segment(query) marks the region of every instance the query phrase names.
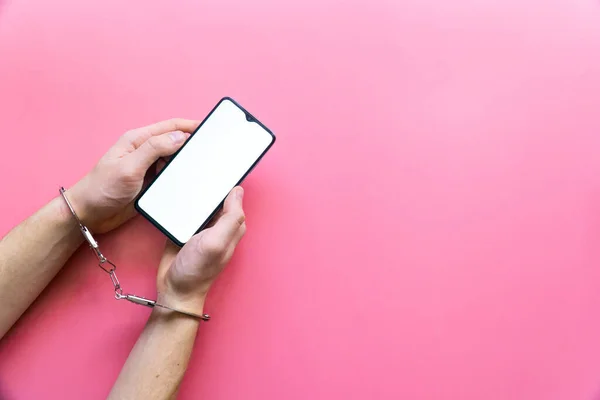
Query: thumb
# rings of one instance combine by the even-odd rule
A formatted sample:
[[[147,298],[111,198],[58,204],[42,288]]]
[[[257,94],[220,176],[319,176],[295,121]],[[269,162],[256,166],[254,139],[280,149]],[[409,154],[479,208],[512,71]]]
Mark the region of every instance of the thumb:
[[[232,213],[242,211],[244,190],[241,186],[238,186],[231,190],[231,191],[226,198],[224,202],[223,209],[223,214]]]
[[[166,133],[148,138],[147,140],[128,157],[129,161],[137,168],[142,168],[145,172],[155,162],[160,158],[171,155],[177,151],[183,144],[190,135],[181,131],[175,131]]]
[[[223,207],[223,214],[212,227],[205,230],[205,234],[215,243],[219,243],[226,246],[234,240],[239,229],[245,221],[245,215],[243,209],[243,198],[244,190],[240,187],[235,187],[230,193],[225,200]]]

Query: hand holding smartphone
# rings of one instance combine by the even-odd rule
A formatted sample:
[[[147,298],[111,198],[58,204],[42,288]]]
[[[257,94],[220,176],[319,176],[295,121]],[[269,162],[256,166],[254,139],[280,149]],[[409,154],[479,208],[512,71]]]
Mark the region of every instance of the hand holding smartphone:
[[[196,233],[203,229],[218,211],[227,195],[235,186],[239,185],[275,142],[275,136],[271,131],[231,98],[225,97],[219,102],[191,135],[186,142],[142,193],[135,203],[136,209],[175,243],[181,247]]]

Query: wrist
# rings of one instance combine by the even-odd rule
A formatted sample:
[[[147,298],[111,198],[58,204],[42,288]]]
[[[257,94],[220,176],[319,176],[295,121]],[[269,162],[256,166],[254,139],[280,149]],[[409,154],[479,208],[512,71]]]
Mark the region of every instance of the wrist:
[[[85,193],[89,191],[85,187],[85,178],[78,182],[71,188],[67,189],[65,193],[75,212],[82,223],[94,232],[93,223],[94,210],[90,202]]]
[[[200,315],[204,313],[205,295],[187,295],[166,290],[164,291],[159,291],[157,295],[157,302],[178,310],[194,313]]]
[[[63,228],[64,226],[64,231],[67,231],[71,233],[81,241],[84,240],[76,220],[69,208],[63,197],[60,195],[52,200],[50,204],[54,210],[53,215],[58,218],[58,222]]]

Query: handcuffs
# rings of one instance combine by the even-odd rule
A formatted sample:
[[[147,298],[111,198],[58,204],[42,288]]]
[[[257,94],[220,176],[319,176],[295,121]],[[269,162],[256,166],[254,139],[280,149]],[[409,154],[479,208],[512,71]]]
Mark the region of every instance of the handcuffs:
[[[104,272],[108,273],[109,277],[114,288],[115,299],[119,300],[123,299],[136,304],[152,308],[159,307],[171,310],[175,312],[196,318],[205,321],[209,321],[211,317],[207,314],[198,314],[174,308],[143,297],[130,294],[123,294],[123,290],[115,272],[117,267],[116,265],[103,255],[99,248],[98,242],[94,238],[88,228],[82,222],[77,215],[72,205],[66,195],[64,187],[60,187],[59,192],[65,201],[77,223],[82,234],[95,254],[98,260],[98,265]]]

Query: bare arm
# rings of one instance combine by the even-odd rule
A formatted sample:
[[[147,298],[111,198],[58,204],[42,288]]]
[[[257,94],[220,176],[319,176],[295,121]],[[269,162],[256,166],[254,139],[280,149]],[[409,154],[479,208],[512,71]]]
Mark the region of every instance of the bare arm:
[[[242,207],[243,189],[239,187],[234,189],[226,199],[222,213],[213,226],[194,236],[179,252],[175,245],[168,243],[158,271],[157,286],[161,303],[202,315],[205,298],[212,283],[228,262],[246,230],[245,217]],[[119,399],[136,399],[153,400],[174,398],[187,367],[199,324],[196,319],[167,310],[155,309],[152,314],[143,332],[134,347],[114,386],[109,398],[114,400]]]
[[[198,125],[198,121],[174,119],[128,132],[102,157],[94,169],[66,193],[80,219],[94,233],[105,233],[117,227],[135,215],[133,204],[142,187],[146,174],[156,161],[177,151],[189,135]],[[0,317],[0,338],[4,335],[56,274],[84,239],[63,198],[57,197],[35,214],[10,232],[0,243]],[[157,280],[158,298],[162,303],[198,314],[202,314],[205,297],[213,281],[230,259],[237,244],[246,231],[245,219],[242,207],[243,189],[235,188],[226,199],[222,212],[211,227],[195,235],[180,251],[175,245],[168,244],[159,268]],[[110,395],[114,399],[164,399],[174,397],[185,372],[199,325],[195,319],[166,310],[156,309],[152,313],[142,334],[133,349]]]
[[[155,308],[152,313],[143,331],[130,354],[108,399],[169,399],[174,398],[186,370],[200,322],[192,318],[163,309]]]
[[[25,221],[16,227],[0,241],[0,305],[0,338],[4,336],[10,328],[26,310],[67,261],[83,240],[77,225],[62,198],[57,197]]]
[[[146,173],[157,159],[173,154],[198,125],[197,121],[174,119],[127,132],[102,158],[93,170],[72,188],[67,191],[67,195],[84,224],[94,233],[108,232],[134,216],[133,201],[141,189]],[[63,199],[58,196],[39,211],[15,228],[0,241],[0,327],[0,339],[5,334],[53,278],[81,243],[83,238],[73,217]]]

